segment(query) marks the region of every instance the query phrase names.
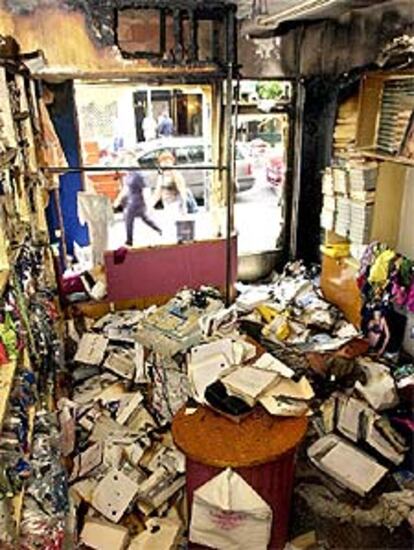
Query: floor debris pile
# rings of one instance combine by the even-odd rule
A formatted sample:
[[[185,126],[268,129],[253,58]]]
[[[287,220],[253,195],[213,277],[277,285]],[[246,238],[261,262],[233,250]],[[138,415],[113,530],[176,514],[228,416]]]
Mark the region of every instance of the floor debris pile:
[[[400,392],[413,384],[414,368],[409,363],[389,364],[386,358],[370,357],[368,343],[334,306],[325,301],[318,288],[316,271],[307,271],[300,263],[293,263],[268,285],[239,287],[239,295],[234,305],[226,309],[218,292],[208,287],[195,291],[183,290],[165,305],[144,310],[109,313],[97,321],[87,321],[87,330],[77,332],[72,321],[68,321],[68,335],[74,347],[70,367],[71,391],[59,400],[59,416],[62,433],[61,446],[69,468],[70,493],[74,502],[81,542],[90,547],[112,549],[167,548],[179,545],[188,534],[184,489],[185,479],[185,458],[174,445],[170,430],[171,417],[183,406],[189,414],[201,405],[207,406],[239,423],[259,405],[275,416],[310,416],[311,424],[300,463],[297,493],[318,511],[323,501],[329,508],[328,514],[364,526],[376,521],[393,529],[406,519],[412,524],[414,507],[413,476],[408,471],[409,442],[406,436],[412,425],[409,420],[407,402]]]
[[[316,514],[360,526],[384,526],[393,530],[405,522],[414,529],[414,475],[411,461],[413,421],[412,414],[413,361],[409,356],[392,354],[379,356],[370,349],[368,340],[343,318],[336,308],[324,300],[318,288],[315,273],[305,271],[301,263],[287,265],[284,273],[269,285],[258,287],[240,286],[241,293],[236,303],[246,311],[246,328],[259,337],[259,341],[281,360],[294,368],[295,360],[310,388],[307,414],[311,415],[311,422],[302,459],[299,463],[296,492]]]

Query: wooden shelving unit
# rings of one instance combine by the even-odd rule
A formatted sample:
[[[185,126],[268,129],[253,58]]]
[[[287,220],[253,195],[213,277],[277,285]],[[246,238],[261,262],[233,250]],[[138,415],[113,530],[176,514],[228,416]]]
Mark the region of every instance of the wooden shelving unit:
[[[3,270],[1,271],[0,272],[0,297],[2,296],[9,280],[10,272],[9,270]]]
[[[26,240],[33,237],[32,241],[36,242],[37,221],[40,215],[44,215],[43,204],[30,200],[34,185],[38,185],[43,190],[48,188],[39,180],[33,180],[32,175],[38,173],[38,148],[42,128],[39,118],[39,109],[35,107],[37,102],[36,89],[32,86],[30,73],[18,59],[0,59],[0,70],[4,72],[2,80],[2,92],[4,100],[0,106],[5,117],[8,143],[13,146],[0,152],[0,170],[4,172],[10,185],[5,186],[5,200],[10,201],[0,224],[2,269],[0,273],[0,299],[9,282],[14,280],[17,264]],[[3,430],[4,421],[8,413],[10,396],[15,384],[16,372],[20,365],[27,369],[32,370],[29,353],[26,348],[8,363],[0,366],[0,438]],[[8,513],[14,518],[18,535],[24,507],[26,482],[24,482],[21,491],[12,498],[8,498],[5,504]],[[19,450],[19,455],[29,461],[31,454],[37,404],[26,410],[28,423],[27,448]],[[28,296],[21,297],[15,289],[19,309],[21,300],[25,302]],[[27,346],[31,345],[31,352],[35,354],[36,350],[28,336]],[[53,267],[52,258],[48,257],[49,268]],[[0,547],[3,548],[2,539],[0,535]]]
[[[0,366],[0,432],[1,432],[5,416],[7,409],[8,402],[13,383],[14,378],[17,366],[18,358],[11,360],[7,365]]]
[[[387,154],[379,149],[379,139],[385,86],[388,81],[404,79],[414,79],[414,72],[382,72],[368,73],[362,78],[358,101],[358,113],[354,139],[357,147],[344,156],[344,161],[350,163],[361,158],[378,162],[378,171],[369,237],[369,241],[380,241],[406,255],[410,256],[409,248],[414,246],[413,239],[406,238],[409,243],[402,249],[400,243],[402,234],[410,233],[412,236],[412,221],[407,214],[408,209],[403,205],[412,203],[414,192],[412,171],[414,160],[397,155]],[[338,259],[323,254],[322,281],[322,288],[330,300],[344,310],[348,318],[358,326],[360,319],[360,292],[356,284],[356,277],[360,266],[358,260],[350,256]],[[334,245],[348,240],[329,231],[325,235],[325,245]]]
[[[410,159],[400,156],[394,156],[385,154],[375,150],[365,150],[363,149],[359,151],[361,155],[367,158],[374,159],[374,160],[391,162],[408,166],[414,167],[414,159]]]

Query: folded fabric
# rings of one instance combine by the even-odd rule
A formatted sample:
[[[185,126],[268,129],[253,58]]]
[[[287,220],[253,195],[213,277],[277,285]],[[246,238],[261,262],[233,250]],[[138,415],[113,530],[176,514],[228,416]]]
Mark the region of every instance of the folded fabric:
[[[114,264],[117,265],[122,264],[125,260],[128,252],[128,248],[124,247],[119,248],[113,252]]]

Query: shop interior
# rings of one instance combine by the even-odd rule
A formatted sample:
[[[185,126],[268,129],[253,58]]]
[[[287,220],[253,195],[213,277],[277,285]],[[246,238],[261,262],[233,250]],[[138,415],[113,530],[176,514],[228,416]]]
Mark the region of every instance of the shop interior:
[[[283,0],[164,0],[0,1],[0,550],[264,550],[411,549],[414,531],[414,66],[414,14],[411,0]]]

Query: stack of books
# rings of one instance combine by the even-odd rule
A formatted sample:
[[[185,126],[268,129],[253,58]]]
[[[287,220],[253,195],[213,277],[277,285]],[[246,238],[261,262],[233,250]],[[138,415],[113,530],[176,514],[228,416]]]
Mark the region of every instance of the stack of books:
[[[358,163],[351,164],[349,175],[349,179],[350,193],[351,197],[361,201],[366,196],[361,194],[364,193],[375,191],[377,183],[378,173],[378,164],[375,162]]]
[[[324,172],[322,179],[322,184],[323,202],[321,216],[321,227],[327,230],[332,231],[334,230],[335,224],[336,200],[335,196],[334,183],[332,169],[329,167],[327,167]]]
[[[357,128],[359,104],[359,99],[358,94],[356,94],[340,104],[336,121],[334,132],[334,141],[333,146],[335,154],[346,152],[355,147]]]
[[[334,189],[335,193],[343,195],[348,195],[349,187],[348,169],[341,167],[335,167],[332,169],[334,185]]]
[[[350,200],[350,220],[349,239],[355,244],[366,244],[370,242],[371,229],[374,209],[374,202],[370,203],[363,201]]]
[[[351,213],[350,203],[350,199],[346,196],[337,196],[337,207],[335,225],[335,231],[338,235],[343,237],[347,237],[350,229]]]
[[[321,225],[324,229],[328,230],[333,231],[335,226],[336,202],[335,196],[324,195],[323,201],[323,205],[321,215]]]
[[[351,165],[350,170],[349,182],[351,199],[350,204],[350,225],[349,236],[351,241],[358,245],[367,244],[370,240],[371,229],[374,209],[375,193],[378,175],[378,164],[375,162],[357,162]]]

